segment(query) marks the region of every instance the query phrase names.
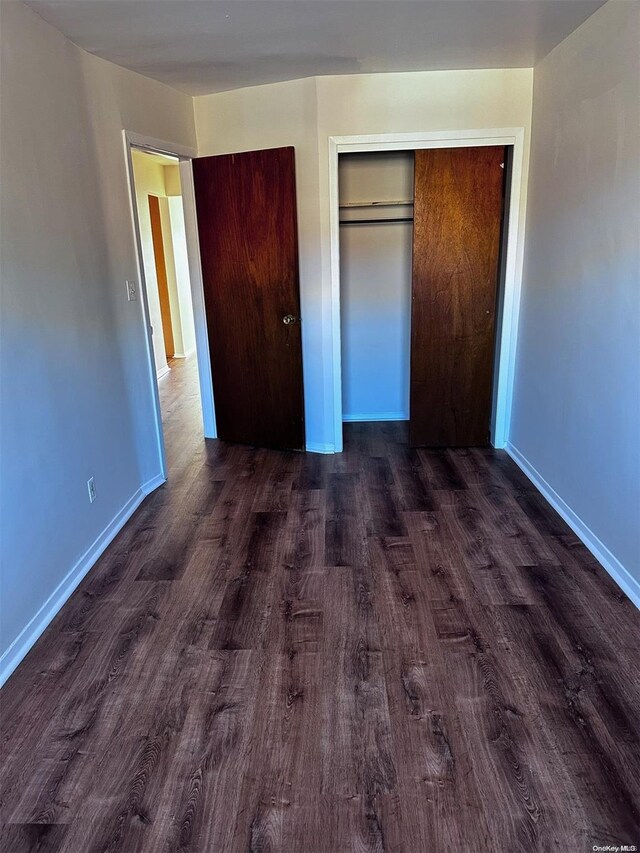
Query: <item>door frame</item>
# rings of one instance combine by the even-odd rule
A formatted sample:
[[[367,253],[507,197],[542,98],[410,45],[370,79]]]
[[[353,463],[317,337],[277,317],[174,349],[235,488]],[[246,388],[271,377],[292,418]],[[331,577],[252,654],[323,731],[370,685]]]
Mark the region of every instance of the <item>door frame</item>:
[[[123,139],[132,226],[136,248],[138,287],[142,307],[141,318],[144,324],[145,351],[154,412],[152,429],[156,438],[159,462],[162,478],[166,481],[168,477],[159,391],[151,328],[147,284],[145,275],[132,158],[132,149],[171,156],[178,159],[181,185],[189,272],[193,308],[200,393],[203,421],[204,438],[217,438],[212,377],[207,328],[193,180],[192,159],[197,156],[197,150],[175,143],[171,143],[123,130]]]
[[[505,448],[508,439],[512,404],[522,273],[524,237],[524,212],[521,208],[524,173],[525,143],[525,131],[523,127],[508,128],[388,134],[372,134],[329,137],[329,195],[331,240],[330,255],[331,299],[331,329],[334,419],[334,453],[343,450],[340,255],[338,159],[340,154],[461,147],[512,146],[511,179],[508,194],[507,229],[505,237],[504,288],[501,301],[497,302],[496,329],[499,336],[493,399],[491,441],[495,448]]]

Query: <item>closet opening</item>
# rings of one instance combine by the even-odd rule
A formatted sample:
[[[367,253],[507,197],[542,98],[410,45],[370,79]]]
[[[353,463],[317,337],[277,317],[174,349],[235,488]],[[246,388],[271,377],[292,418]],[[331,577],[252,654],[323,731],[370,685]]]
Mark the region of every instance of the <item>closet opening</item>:
[[[390,151],[341,154],[338,161],[342,392],[342,422],[409,421],[412,253],[414,151]]]
[[[508,215],[513,146],[489,145],[337,152],[342,423],[399,421],[407,424],[396,428],[413,447],[487,446],[495,443],[497,413],[502,405],[498,385],[506,333],[502,319],[508,273],[507,252]]]

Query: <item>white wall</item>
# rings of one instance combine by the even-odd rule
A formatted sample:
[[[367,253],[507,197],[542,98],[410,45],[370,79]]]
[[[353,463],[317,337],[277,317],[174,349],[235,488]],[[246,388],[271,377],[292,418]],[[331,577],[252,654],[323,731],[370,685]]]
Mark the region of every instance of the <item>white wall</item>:
[[[177,357],[184,357],[184,351],[181,310],[177,281],[170,213],[168,197],[164,196],[159,199],[159,207],[166,278],[170,308],[172,332],[174,347],[173,355]]]
[[[171,304],[176,357],[187,357],[195,352],[195,331],[184,214],[179,165],[163,166],[165,198],[161,203],[161,213]]]
[[[535,68],[532,150],[525,264],[514,403],[510,442],[549,486],[612,571],[632,573],[638,596],[640,576],[640,261],[638,224],[640,220],[639,4],[609,1]]]
[[[149,195],[161,197],[165,195],[164,166],[140,150],[132,150],[132,157],[140,237],[149,310],[149,317],[153,332],[152,342],[156,371],[159,376],[164,375],[168,369],[163,333],[163,325],[156,269],[149,202]]]
[[[140,488],[159,474],[158,454],[149,434],[153,413],[141,303],[126,301],[125,279],[137,279],[137,262],[131,222],[122,134],[122,128],[187,146],[195,146],[191,98],[83,53],[20,3],[1,3],[1,69],[2,81],[0,159],[2,238],[1,373],[2,396],[0,449],[2,601],[0,615],[2,661],[0,677],[6,676],[90,563],[92,554],[141,496]],[[94,475],[98,500],[89,505],[86,480]]]
[[[340,224],[340,265],[343,421],[409,419],[410,335],[412,252],[412,222],[386,222],[371,224]],[[409,200],[413,200],[413,152],[391,152],[384,153],[341,155],[339,159],[340,204]],[[352,219],[391,216],[412,216],[412,206],[388,208],[351,208],[342,211],[341,216]]]
[[[333,349],[331,306],[329,171],[328,141],[331,135],[517,127],[525,128],[525,165],[521,189],[523,206],[525,201],[533,73],[531,69],[486,70],[357,75],[291,81],[194,98],[199,153],[203,155],[288,145],[295,145],[300,239],[301,298],[307,445],[309,449],[330,451],[334,449]]]
[[[168,231],[168,238],[171,242],[180,315],[182,346],[182,351],[179,355],[189,356],[195,353],[196,341],[189,269],[183,204],[181,196],[172,196],[167,199],[169,212],[170,224]]]
[[[166,195],[170,197],[178,196],[182,195],[180,176],[180,169],[178,164],[170,164],[164,166],[164,180]]]

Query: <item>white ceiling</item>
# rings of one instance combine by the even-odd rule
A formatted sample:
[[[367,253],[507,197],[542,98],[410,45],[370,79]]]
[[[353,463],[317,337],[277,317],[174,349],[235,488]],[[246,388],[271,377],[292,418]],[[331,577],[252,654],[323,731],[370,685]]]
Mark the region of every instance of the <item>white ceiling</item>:
[[[398,71],[514,67],[531,67],[603,4],[603,0],[395,0],[25,0],[30,7],[85,50],[191,94],[203,94],[271,82],[318,75]]]

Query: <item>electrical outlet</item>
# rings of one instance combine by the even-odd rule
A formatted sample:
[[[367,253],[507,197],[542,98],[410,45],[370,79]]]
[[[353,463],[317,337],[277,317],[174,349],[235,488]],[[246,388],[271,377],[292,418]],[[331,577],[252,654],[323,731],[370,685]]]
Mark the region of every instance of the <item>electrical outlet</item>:
[[[87,485],[90,503],[94,502],[96,498],[96,491],[95,486],[94,477],[92,477],[87,481]]]
[[[126,281],[127,295],[128,301],[137,301],[137,285],[135,281],[128,280]]]

